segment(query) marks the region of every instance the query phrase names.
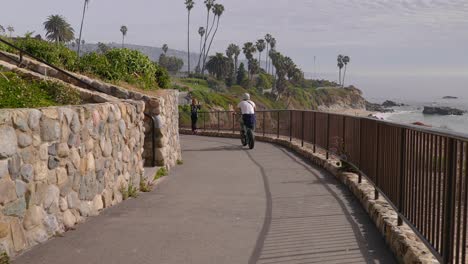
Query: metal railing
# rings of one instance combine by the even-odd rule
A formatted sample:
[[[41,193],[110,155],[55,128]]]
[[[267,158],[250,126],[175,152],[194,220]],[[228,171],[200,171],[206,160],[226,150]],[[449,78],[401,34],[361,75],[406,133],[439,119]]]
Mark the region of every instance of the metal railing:
[[[354,166],[358,172],[360,182],[363,175],[375,188],[375,199],[382,195],[389,201],[398,214],[398,225],[408,224],[442,263],[468,263],[466,255],[468,224],[468,138],[464,135],[383,121],[375,119],[313,111],[274,110],[257,112],[256,134],[266,135],[298,141],[303,145],[308,143],[315,153],[319,149],[325,152],[327,158],[331,155],[339,157]],[[202,130],[231,131],[235,133],[239,130],[238,119],[231,111],[200,112],[199,125]],[[190,127],[186,118],[180,122],[181,127]]]

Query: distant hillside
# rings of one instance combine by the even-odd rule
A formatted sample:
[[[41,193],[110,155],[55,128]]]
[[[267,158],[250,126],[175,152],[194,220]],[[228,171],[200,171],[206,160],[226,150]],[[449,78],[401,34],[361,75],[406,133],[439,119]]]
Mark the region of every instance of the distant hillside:
[[[162,48],[158,47],[143,46],[139,45],[129,44],[125,44],[126,48],[137,50],[147,55],[150,59],[154,61],[158,61],[159,57],[163,53]],[[188,63],[187,58],[187,53],[188,52],[170,49],[168,51],[168,55],[178,57],[184,61],[184,66],[182,71],[187,71],[187,67]],[[98,45],[93,43],[85,44],[83,48],[83,52],[92,52],[98,50]],[[191,66],[192,70],[194,70],[198,61],[199,55],[198,53],[191,53]],[[104,43],[108,46],[114,48],[120,48],[122,44],[116,43]]]
[[[150,59],[154,61],[158,61],[161,54],[163,53],[162,48],[130,44],[125,44],[126,48],[137,50],[147,55]],[[187,71],[188,62],[187,61],[187,52],[173,49],[168,49],[168,56],[174,56],[183,60],[184,64],[182,71]],[[197,65],[199,57],[199,53],[191,53],[191,70],[194,71]],[[97,50],[98,45],[93,43],[88,44],[88,43],[84,45],[82,50],[85,52],[92,52]],[[114,48],[121,48],[121,43],[104,43],[108,46]],[[240,59],[238,64],[242,63],[247,64],[247,61]],[[266,62],[262,60],[262,67]],[[76,50],[76,47],[69,47]],[[216,51],[212,51],[214,52],[211,52],[212,54]]]

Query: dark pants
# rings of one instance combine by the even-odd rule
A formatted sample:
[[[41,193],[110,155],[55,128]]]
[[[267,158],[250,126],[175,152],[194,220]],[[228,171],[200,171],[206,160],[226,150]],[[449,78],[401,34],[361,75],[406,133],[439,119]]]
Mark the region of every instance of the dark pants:
[[[242,117],[243,124],[248,128],[254,130],[255,128],[256,122],[256,118],[255,114],[243,114]]]
[[[191,116],[192,126],[192,130],[193,132],[197,130],[197,126],[198,116],[194,115]]]

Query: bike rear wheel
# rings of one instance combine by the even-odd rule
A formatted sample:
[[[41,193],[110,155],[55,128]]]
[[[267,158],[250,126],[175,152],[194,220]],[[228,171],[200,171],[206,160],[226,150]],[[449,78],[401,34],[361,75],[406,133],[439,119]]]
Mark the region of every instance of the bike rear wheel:
[[[246,134],[243,132],[241,132],[241,140],[242,146],[246,146],[247,145],[247,141]]]
[[[255,145],[255,136],[252,130],[250,129],[247,130],[248,144],[250,149],[253,149]]]

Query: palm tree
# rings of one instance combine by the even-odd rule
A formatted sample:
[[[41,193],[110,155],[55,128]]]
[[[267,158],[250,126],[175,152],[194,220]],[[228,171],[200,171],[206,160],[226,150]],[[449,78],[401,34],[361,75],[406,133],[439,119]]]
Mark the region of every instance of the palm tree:
[[[55,41],[56,43],[63,42],[71,42],[74,38],[74,30],[64,17],[59,15],[50,15],[43,25],[46,31],[46,38],[51,41]]]
[[[270,47],[272,51],[276,51],[276,46],[277,42],[275,38],[273,36],[270,41]],[[273,75],[273,69],[274,65],[273,64],[271,68],[270,66],[271,75]]]
[[[256,42],[256,46],[258,53],[259,51],[259,59],[258,61],[261,69],[261,53],[265,50],[266,46],[265,40],[264,39],[260,39]]]
[[[3,35],[5,33],[5,29],[1,24],[0,26],[0,35]]]
[[[162,49],[164,53],[164,55],[167,55],[168,47],[168,45],[167,44],[163,44]]]
[[[214,20],[213,21],[217,19],[216,29],[215,30],[211,37],[210,43],[207,50],[206,51],[204,60],[203,64],[205,65],[206,60],[212,45],[214,38],[215,37],[219,27],[219,23],[221,15],[224,13],[224,6],[220,4],[214,4],[213,9],[214,16]],[[203,67],[202,71],[203,73],[203,69],[204,69]]]
[[[15,30],[13,26],[9,25],[7,28],[7,29],[9,32],[9,36],[11,39],[12,35],[12,34]]]
[[[199,27],[198,34],[199,32],[200,38],[200,55],[197,65],[197,72],[201,71],[200,70],[200,65],[202,53],[202,49],[203,37],[205,35],[206,31],[204,27]]]
[[[344,68],[343,57],[345,56],[341,55],[338,55],[337,60],[337,66],[339,69],[339,78],[338,81],[340,86],[341,84],[341,73],[343,66]]]
[[[125,25],[122,25],[120,29],[120,31],[122,34],[122,48],[124,48],[124,44],[125,36],[127,35],[128,29]]]
[[[231,72],[231,66],[232,66],[231,62],[229,58],[224,56],[222,53],[216,53],[216,55],[214,56],[210,56],[210,60],[206,63],[206,67],[209,73],[216,76],[217,79],[220,80],[226,79],[227,77]]]
[[[86,10],[89,4],[89,1],[91,0],[84,0],[84,5],[83,10],[81,23],[79,37],[78,48],[77,53],[78,51],[78,56],[80,56],[80,50],[81,46],[80,44],[82,36],[82,32],[84,21]]]
[[[267,34],[265,35],[266,47],[266,54],[267,52],[266,61],[266,70],[268,74],[269,72],[269,55],[268,57],[269,51],[269,47],[272,37],[272,35],[271,34]]]
[[[243,52],[248,61],[249,65],[248,67],[249,69],[249,79],[251,79],[251,71],[252,67],[253,53],[257,52],[256,51],[256,48],[254,44],[252,42],[249,42],[245,43],[243,48]]]
[[[215,2],[215,0],[205,0],[204,3],[207,9],[207,18],[205,30],[205,35],[203,47],[202,51],[200,54],[199,61],[202,61],[202,57],[204,61],[206,47],[206,43],[209,35],[210,35],[212,27],[207,33],[206,30],[208,30],[209,20],[211,10]],[[204,64],[203,62],[202,68],[204,69]],[[213,21],[213,23],[212,28],[214,24],[214,19]],[[203,70],[202,73],[203,75]]]
[[[240,51],[240,47],[235,44],[230,44],[227,49],[226,52],[227,57],[230,58],[234,66],[233,73],[235,74],[237,71],[238,55],[239,57]]]
[[[348,56],[344,56],[342,60],[344,64],[344,72],[343,77],[342,86],[344,89],[345,78],[347,69],[347,65],[350,61],[350,57]]]
[[[188,56],[188,74],[190,74],[190,15],[192,8],[193,10],[194,4],[195,4],[193,0],[186,0],[185,3],[186,7],[188,11],[188,21],[187,34],[188,40],[187,38]]]

